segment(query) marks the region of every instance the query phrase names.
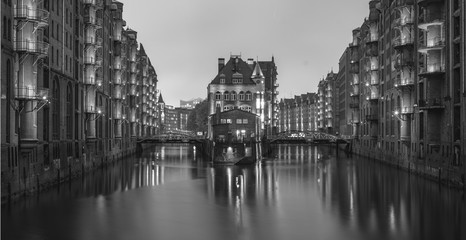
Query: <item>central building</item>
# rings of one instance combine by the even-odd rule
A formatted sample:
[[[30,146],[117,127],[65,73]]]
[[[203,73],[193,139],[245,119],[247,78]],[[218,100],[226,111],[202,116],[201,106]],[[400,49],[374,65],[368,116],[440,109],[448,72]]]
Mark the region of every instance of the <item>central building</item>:
[[[276,90],[276,77],[277,73],[273,56],[271,61],[263,62],[255,61],[251,58],[246,61],[243,60],[240,55],[231,55],[227,63],[224,58],[218,58],[218,73],[208,86],[209,116],[217,112],[222,112],[237,109],[259,115],[261,132],[263,134],[272,133],[276,125],[276,100],[278,92]]]

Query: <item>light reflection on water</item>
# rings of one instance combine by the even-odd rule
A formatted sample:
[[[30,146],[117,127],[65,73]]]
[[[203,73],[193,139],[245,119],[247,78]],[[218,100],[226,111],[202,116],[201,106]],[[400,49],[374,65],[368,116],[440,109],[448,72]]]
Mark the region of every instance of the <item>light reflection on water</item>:
[[[341,153],[337,159],[333,148],[301,145],[281,145],[276,147],[273,154],[278,158],[252,166],[211,166],[203,161],[190,145],[164,145],[144,153],[142,157],[126,159],[74,181],[42,194],[2,208],[2,239],[211,239],[466,239],[465,221],[466,205],[463,193],[440,186],[435,183],[380,164],[376,162],[355,157],[349,159]]]

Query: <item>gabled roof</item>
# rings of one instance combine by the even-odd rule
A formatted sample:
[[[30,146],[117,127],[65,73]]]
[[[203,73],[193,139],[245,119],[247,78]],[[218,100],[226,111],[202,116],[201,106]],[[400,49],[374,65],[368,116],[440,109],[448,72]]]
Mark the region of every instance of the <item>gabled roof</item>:
[[[220,84],[220,80],[221,76],[225,78],[225,84],[232,84],[233,74],[237,74],[235,75],[242,74],[243,78],[243,84],[255,84],[253,80],[251,78],[253,70],[247,63],[240,58],[235,56],[236,57],[230,57],[230,59],[211,82],[210,84]]]
[[[238,111],[242,113],[242,114],[246,114],[253,115],[257,117],[258,117],[258,115],[254,113],[242,110],[238,108],[234,109],[232,109],[225,111],[223,111],[218,113],[214,113],[209,116],[211,116],[219,114],[220,116],[226,114],[236,111]]]
[[[261,68],[260,63],[256,63],[253,71],[252,76],[254,78],[264,78],[264,75]]]
[[[160,93],[158,101],[158,103],[162,103],[165,104],[161,93]]]

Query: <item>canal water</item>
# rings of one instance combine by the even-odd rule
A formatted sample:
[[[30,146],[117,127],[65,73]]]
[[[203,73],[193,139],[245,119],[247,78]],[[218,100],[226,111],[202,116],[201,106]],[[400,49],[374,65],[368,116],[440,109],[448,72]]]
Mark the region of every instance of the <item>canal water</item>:
[[[342,151],[337,158],[334,148],[322,146],[292,145],[278,145],[273,149],[275,158],[253,166],[213,166],[203,161],[192,145],[164,145],[155,146],[140,157],[129,158],[43,193],[2,207],[1,234],[3,240],[44,240],[63,239],[72,240],[183,239],[198,240],[237,239],[430,239],[466,239],[466,202],[464,192],[440,186],[436,183],[376,162],[354,156],[348,158]]]

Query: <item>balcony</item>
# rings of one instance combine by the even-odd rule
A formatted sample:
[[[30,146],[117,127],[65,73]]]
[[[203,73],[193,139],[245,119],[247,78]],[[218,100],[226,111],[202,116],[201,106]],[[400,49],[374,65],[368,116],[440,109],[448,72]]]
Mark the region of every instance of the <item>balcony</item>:
[[[397,49],[405,47],[412,47],[414,44],[414,37],[408,36],[406,37],[399,37],[393,40],[393,46],[396,50]]]
[[[365,40],[366,44],[368,44],[377,43],[379,39],[379,34],[376,32],[369,32],[366,36]]]
[[[421,6],[426,6],[430,4],[437,3],[441,3],[444,1],[442,0],[418,0],[418,4]]]
[[[429,99],[423,99],[419,100],[419,109],[422,110],[440,110],[445,108],[445,106],[441,98],[431,98]]]
[[[349,69],[349,73],[354,74],[358,74],[359,72],[359,62],[354,62],[352,61]]]
[[[445,66],[444,64],[436,63],[434,64],[427,64],[426,66],[420,67],[419,74],[419,76],[424,77],[436,75],[440,75],[445,73]]]
[[[49,100],[49,89],[45,88],[40,88],[31,86],[27,86],[25,87],[19,87],[15,89],[15,99],[22,100],[36,100],[47,101],[48,98]]]
[[[102,47],[103,41],[103,39],[99,37],[96,39],[95,45],[98,47]]]
[[[96,63],[96,61],[94,57],[88,57],[83,59],[84,64],[89,65],[95,65]]]
[[[380,98],[378,91],[371,91],[371,93],[370,94],[366,96],[366,100],[369,101],[375,101],[379,100],[379,96]]]
[[[88,45],[94,45],[96,42],[94,37],[87,37],[84,39],[84,43]]]
[[[407,87],[412,87],[414,84],[414,78],[408,78],[410,77],[405,78],[397,77],[395,80],[395,85],[394,83],[395,88],[399,88],[401,89]]]
[[[355,41],[349,44],[349,48],[354,49],[359,47],[360,46],[358,41]]]
[[[89,105],[85,105],[84,108],[84,112],[88,114],[102,114],[102,108],[98,106]]]
[[[410,114],[413,114],[414,112],[414,108],[412,107],[402,107],[400,108],[394,112],[398,112],[396,113],[404,115]]]
[[[394,66],[394,68],[398,70],[402,69],[404,67],[413,67],[415,65],[414,60],[408,57],[400,57],[395,61]]]
[[[434,50],[440,50],[444,48],[445,46],[445,40],[443,37],[439,36],[435,37],[427,38],[426,41],[423,42],[425,43],[421,43],[418,51],[425,54],[429,51]]]
[[[23,5],[16,7],[14,11],[14,18],[17,20],[23,20],[35,22],[39,24],[39,27],[43,27],[48,26],[49,12],[46,10],[38,8],[33,8],[26,5]]]
[[[379,120],[377,115],[375,114],[369,114],[367,115],[366,116],[366,121],[377,121]]]
[[[369,73],[368,72],[367,77],[370,81],[370,85],[378,85],[379,83],[379,77],[378,72],[374,71]]]
[[[85,15],[84,18],[84,23],[87,24],[92,25],[96,25],[96,17],[94,16],[89,15]]]
[[[137,96],[137,86],[133,85],[131,87],[130,85],[129,92],[128,94],[132,96]]]
[[[359,103],[350,103],[349,106],[350,108],[357,109],[359,108]]]
[[[436,9],[436,11],[432,11],[429,13],[424,12],[419,15],[418,20],[418,28],[425,30],[430,26],[434,26],[435,25],[440,26],[444,24],[445,20],[442,13],[439,9]]]
[[[134,62],[133,61],[130,65],[130,72],[132,73],[136,73],[137,71],[137,64]]]
[[[94,85],[96,84],[95,77],[85,77],[84,80],[83,84],[84,83],[86,85]]]
[[[47,55],[48,53],[49,44],[44,42],[38,41],[15,41],[14,44],[15,51],[18,52],[32,54],[43,55]]]
[[[120,109],[113,111],[113,117],[116,121],[117,120],[123,119],[123,115]]]

